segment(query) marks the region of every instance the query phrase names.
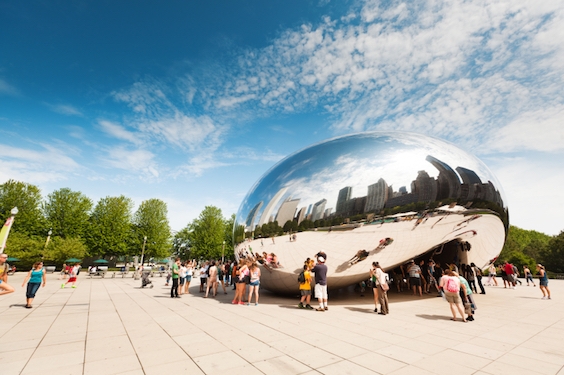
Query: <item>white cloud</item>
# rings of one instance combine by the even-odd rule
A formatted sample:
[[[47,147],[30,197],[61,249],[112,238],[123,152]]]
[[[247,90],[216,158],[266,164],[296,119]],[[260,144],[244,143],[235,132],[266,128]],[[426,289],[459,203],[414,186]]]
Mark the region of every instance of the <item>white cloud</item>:
[[[527,150],[546,151],[551,152],[564,150],[564,104],[556,107],[540,109],[526,112],[521,114],[507,125],[498,130],[492,138],[489,144],[489,148],[496,151],[508,152],[522,150]]]
[[[4,94],[5,95],[16,96],[20,95],[20,91],[15,87],[4,80],[5,79],[0,78],[0,95]]]
[[[108,149],[105,155],[100,158],[107,162],[108,166],[124,170],[135,173],[141,173],[140,177],[149,178],[159,178],[159,173],[157,164],[154,160],[155,155],[148,151],[140,149],[133,150],[127,149],[122,146]]]
[[[25,149],[3,144],[0,147],[0,164],[3,166],[0,169],[0,181],[5,181],[9,179],[14,179],[24,181],[31,183],[38,183],[60,181],[66,180],[69,174],[76,171],[80,168],[77,162],[66,154],[61,148],[46,144],[41,144],[42,150]]]
[[[82,117],[84,116],[82,112],[73,106],[71,105],[60,104],[58,105],[49,105],[50,108],[55,112],[66,115],[73,116],[78,116]]]
[[[139,145],[143,143],[143,141],[140,136],[140,135],[133,132],[129,131],[122,126],[113,122],[108,121],[104,120],[99,120],[98,123],[102,130],[107,134],[117,139],[124,140],[134,144]]]

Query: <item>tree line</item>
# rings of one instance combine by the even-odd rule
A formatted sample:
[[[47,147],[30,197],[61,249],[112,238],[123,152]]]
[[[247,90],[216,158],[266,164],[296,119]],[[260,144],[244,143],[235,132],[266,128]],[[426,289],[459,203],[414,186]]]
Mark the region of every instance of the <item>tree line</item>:
[[[5,251],[11,257],[20,258],[22,267],[41,259],[48,263],[60,264],[69,258],[81,259],[88,257],[129,260],[132,256],[140,255],[143,247],[145,259],[160,259],[175,255],[191,258],[210,258],[222,253],[228,257],[233,255],[233,230],[234,214],[228,219],[223,218],[220,208],[207,206],[198,217],[177,233],[172,232],[168,220],[168,209],[166,203],[158,199],[149,199],[142,202],[134,213],[134,204],[131,198],[123,196],[101,198],[95,205],[92,200],[79,191],[63,188],[55,191],[43,198],[40,189],[35,185],[13,180],[0,185],[0,220],[4,223],[13,207],[19,208],[7,242]]]
[[[511,226],[504,246],[498,260],[503,261],[507,260],[521,269],[526,264],[531,270],[535,270],[535,265],[539,263],[544,265],[549,272],[564,273],[564,231],[561,231],[558,235],[550,236],[540,232],[532,230],[525,230],[515,226]]]

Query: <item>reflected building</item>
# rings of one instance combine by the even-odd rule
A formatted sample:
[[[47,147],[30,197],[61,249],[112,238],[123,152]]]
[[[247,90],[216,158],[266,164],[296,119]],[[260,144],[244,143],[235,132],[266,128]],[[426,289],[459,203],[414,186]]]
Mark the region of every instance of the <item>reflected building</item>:
[[[323,215],[325,210],[325,206],[327,202],[327,200],[326,199],[322,199],[314,204],[313,206],[311,216],[312,214],[311,220],[314,221],[318,220],[323,218]]]
[[[292,200],[290,196],[282,203],[280,207],[276,216],[276,220],[281,227],[288,221],[293,221],[294,217],[297,207],[301,199],[296,199]]]
[[[429,154],[426,158],[433,166],[439,170],[437,195],[436,199],[439,200],[450,198],[458,198],[460,194],[460,181],[457,174],[455,172],[449,165],[441,161],[430,155]]]
[[[346,187],[342,189],[339,192],[336,205],[336,214],[339,215],[346,213],[347,207],[347,201],[351,198],[352,192],[352,187]]]
[[[254,229],[254,224],[258,213],[263,204],[263,202],[261,201],[258,203],[250,210],[246,220],[245,223],[246,230],[252,232]]]
[[[261,226],[264,224],[268,223],[273,221],[273,212],[276,207],[283,196],[286,192],[288,188],[284,187],[277,191],[277,192],[274,196],[269,202],[262,214],[258,225]]]
[[[368,186],[368,193],[366,199],[366,204],[363,212],[379,212],[383,208],[388,199],[389,190],[386,182],[381,178],[376,183]]]
[[[296,216],[297,221],[298,225],[305,219],[306,215],[306,207],[302,207],[298,212]]]

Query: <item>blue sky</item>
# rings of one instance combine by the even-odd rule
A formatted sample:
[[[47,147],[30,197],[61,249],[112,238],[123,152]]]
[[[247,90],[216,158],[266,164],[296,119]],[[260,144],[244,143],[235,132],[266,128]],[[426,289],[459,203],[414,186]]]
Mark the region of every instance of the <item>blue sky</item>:
[[[178,230],[196,217],[206,204],[220,207],[226,216],[236,212],[241,201],[258,178],[283,157],[309,145],[331,137],[367,130],[404,130],[440,137],[481,158],[498,177],[507,196],[512,224],[554,235],[564,229],[560,207],[564,197],[564,29],[564,6],[561,1],[454,2],[446,1],[221,1],[209,2],[187,1],[33,1],[9,1],[0,4],[0,184],[11,178],[39,185],[44,195],[65,186],[82,192],[97,202],[98,198],[123,194],[139,202],[156,197],[168,203],[171,226]]]

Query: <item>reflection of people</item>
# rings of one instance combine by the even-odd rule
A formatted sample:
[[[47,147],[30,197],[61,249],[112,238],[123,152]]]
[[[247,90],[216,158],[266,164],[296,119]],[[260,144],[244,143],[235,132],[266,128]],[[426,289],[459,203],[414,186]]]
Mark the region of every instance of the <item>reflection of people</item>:
[[[365,259],[368,257],[369,253],[365,250],[359,250],[351,260],[349,260],[349,265],[352,265],[364,260]]]
[[[46,281],[45,270],[43,267],[43,262],[36,262],[28,273],[23,282],[22,287],[28,282],[26,296],[26,308],[32,308],[32,303],[37,291],[41,285],[45,288]]]
[[[6,263],[7,258],[8,258],[7,254],[3,253],[1,254],[0,255],[0,295],[2,295],[14,292],[14,288],[7,283],[8,279],[8,271],[9,267],[8,263]]]

